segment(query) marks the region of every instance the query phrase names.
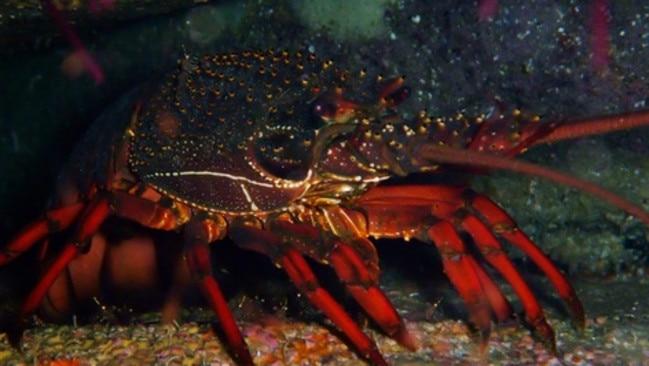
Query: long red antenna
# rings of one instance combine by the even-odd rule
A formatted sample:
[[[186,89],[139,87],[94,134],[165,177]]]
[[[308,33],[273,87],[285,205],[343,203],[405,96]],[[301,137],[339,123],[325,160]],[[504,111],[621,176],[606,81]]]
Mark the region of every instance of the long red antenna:
[[[545,178],[554,182],[572,187],[601,198],[641,220],[645,225],[649,227],[649,213],[638,206],[615,193],[591,183],[551,169],[538,165],[504,156],[493,155],[481,152],[460,149],[429,143],[423,143],[416,148],[414,152],[416,156],[427,159],[432,163],[453,164],[457,165],[510,171]]]
[[[649,127],[649,110],[643,111],[635,112],[599,117],[581,119],[568,121],[560,124],[545,136],[533,142],[531,145],[536,145],[583,137],[644,127]]]

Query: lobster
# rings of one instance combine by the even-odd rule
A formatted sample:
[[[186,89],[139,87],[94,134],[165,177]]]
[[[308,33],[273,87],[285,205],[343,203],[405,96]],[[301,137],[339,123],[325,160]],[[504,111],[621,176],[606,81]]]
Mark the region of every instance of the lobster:
[[[611,192],[548,169],[511,158],[536,144],[649,124],[647,112],[571,123],[558,121],[543,124],[535,117],[521,111],[477,117],[432,118],[424,111],[409,115],[398,110],[412,93],[403,77],[385,78],[382,74],[343,68],[310,53],[269,50],[210,55],[199,58],[185,57],[174,71],[127,94],[93,124],[60,177],[56,198],[43,216],[22,230],[0,252],[1,267],[57,231],[68,231],[68,239],[19,309],[19,319],[35,313],[58,277],[75,258],[87,252],[108,217],[117,216],[156,230],[183,232],[183,260],[218,319],[235,362],[252,365],[253,360],[217,280],[212,275],[209,245],[228,237],[242,248],[263,254],[284,271],[301,293],[336,325],[362,358],[376,365],[387,364],[374,342],[320,283],[305,257],[330,266],[359,305],[387,334],[408,349],[417,349],[417,341],[406,329],[404,321],[379,286],[378,253],[368,237],[414,239],[437,247],[445,273],[468,307],[468,320],[486,340],[493,319],[502,322],[512,317],[514,310],[484,265],[488,263],[510,284],[522,304],[525,321],[551,352],[556,352],[555,336],[536,297],[503,250],[502,241],[519,249],[546,274],[581,329],[585,322],[584,308],[566,277],[497,204],[463,184],[393,183],[393,178],[419,174],[426,176],[459,168],[473,172],[505,169],[542,176],[599,195],[649,224],[649,214]],[[466,243],[459,233],[469,234],[474,244]]]

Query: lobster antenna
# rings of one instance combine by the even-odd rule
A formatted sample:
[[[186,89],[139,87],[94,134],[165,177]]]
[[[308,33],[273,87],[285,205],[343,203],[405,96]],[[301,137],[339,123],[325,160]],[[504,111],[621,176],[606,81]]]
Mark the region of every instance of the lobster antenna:
[[[429,143],[423,143],[415,149],[415,156],[420,156],[434,163],[454,164],[459,165],[510,171],[543,178],[587,192],[604,200],[634,216],[649,227],[649,213],[640,207],[611,191],[589,182],[551,169],[543,166],[508,157],[488,154]]]
[[[601,134],[649,126],[649,110],[643,111],[612,115],[603,117],[589,118],[568,121],[559,125],[546,135],[540,138],[530,145],[543,144],[581,137]]]

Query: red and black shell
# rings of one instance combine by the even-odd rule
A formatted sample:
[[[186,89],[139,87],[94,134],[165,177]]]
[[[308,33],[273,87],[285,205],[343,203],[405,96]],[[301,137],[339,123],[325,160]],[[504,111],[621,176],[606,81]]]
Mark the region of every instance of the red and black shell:
[[[329,112],[316,102],[317,97],[327,93],[327,88],[362,89],[351,85],[348,71],[336,68],[330,61],[320,61],[311,54],[266,51],[213,55],[195,59],[187,58],[175,72],[166,76],[153,95],[143,102],[131,129],[129,165],[131,170],[141,180],[174,199],[205,210],[228,213],[280,210],[305,193],[311,179],[314,155],[313,148],[318,131],[331,122],[322,117]]]

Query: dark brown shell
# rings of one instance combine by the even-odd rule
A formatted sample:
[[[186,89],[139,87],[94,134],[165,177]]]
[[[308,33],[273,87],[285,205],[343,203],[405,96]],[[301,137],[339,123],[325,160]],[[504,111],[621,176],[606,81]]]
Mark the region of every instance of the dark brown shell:
[[[307,177],[313,158],[312,145],[318,130],[327,123],[313,112],[313,102],[316,97],[336,88],[341,88],[359,100],[367,99],[368,89],[365,74],[360,72],[352,77],[350,71],[338,68],[330,61],[320,61],[313,54],[266,51],[211,55],[196,59],[186,58],[176,71],[166,76],[152,95],[143,102],[131,132],[129,167],[140,179],[177,200],[208,210],[232,213],[275,210],[286,206],[305,190],[301,183]]]

